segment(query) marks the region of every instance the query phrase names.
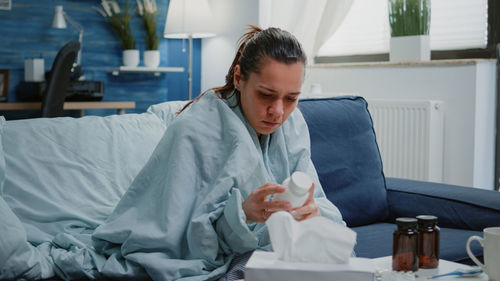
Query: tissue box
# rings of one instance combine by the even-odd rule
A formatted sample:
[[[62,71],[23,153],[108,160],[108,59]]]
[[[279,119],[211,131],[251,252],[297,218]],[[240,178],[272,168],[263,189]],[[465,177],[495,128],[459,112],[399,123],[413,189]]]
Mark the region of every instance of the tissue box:
[[[282,281],[307,280],[324,281],[339,280],[362,281],[372,281],[375,277],[375,265],[371,259],[361,258],[351,258],[348,264],[324,264],[314,263],[292,262],[287,262],[279,260],[273,252],[269,252],[255,251],[250,258],[246,265],[245,272],[245,281],[260,281],[265,280]]]

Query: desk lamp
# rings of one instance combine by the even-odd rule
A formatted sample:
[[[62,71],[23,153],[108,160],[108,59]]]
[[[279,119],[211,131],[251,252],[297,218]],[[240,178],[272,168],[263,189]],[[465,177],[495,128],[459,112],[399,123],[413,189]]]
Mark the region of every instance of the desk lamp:
[[[83,46],[83,32],[84,30],[82,26],[76,22],[70,17],[67,14],[63,9],[63,5],[56,5],[54,11],[54,15],[52,23],[52,28],[64,29],[67,27],[66,20],[79,32],[79,38],[80,48],[78,52],[77,57],[76,63],[73,68],[75,74],[79,75],[81,71],[81,54]]]
[[[189,86],[188,99],[192,100],[192,38],[203,38],[215,36],[211,27],[213,20],[208,1],[206,0],[170,0],[164,32],[164,37],[174,39],[188,39],[189,43],[188,79]]]

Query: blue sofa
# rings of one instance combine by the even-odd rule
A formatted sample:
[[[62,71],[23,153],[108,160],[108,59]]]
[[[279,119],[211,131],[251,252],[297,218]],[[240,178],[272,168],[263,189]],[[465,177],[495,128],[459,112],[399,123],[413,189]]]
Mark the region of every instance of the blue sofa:
[[[371,258],[392,255],[392,234],[396,227],[394,223],[396,217],[413,217],[424,214],[437,215],[441,232],[440,257],[447,260],[471,264],[465,249],[466,239],[473,235],[482,236],[483,227],[500,226],[500,192],[435,183],[384,177],[383,167],[366,101],[360,97],[336,97],[334,98],[301,100],[299,106],[309,127],[311,142],[312,159],[318,172],[319,178],[327,196],[340,210],[344,219],[358,234],[355,250],[357,256]],[[472,250],[477,256],[482,256],[482,249],[478,243],[472,243]]]

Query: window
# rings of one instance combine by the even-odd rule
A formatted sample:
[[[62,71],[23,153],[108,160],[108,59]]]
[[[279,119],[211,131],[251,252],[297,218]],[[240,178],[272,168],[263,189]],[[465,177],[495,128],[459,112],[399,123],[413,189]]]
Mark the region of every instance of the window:
[[[499,4],[494,0],[431,0],[431,23],[430,36],[432,55],[433,59],[444,58],[456,58],[463,57],[459,54],[469,52],[471,57],[494,57],[494,46],[498,39],[498,9]],[[390,31],[388,20],[388,13],[387,0],[355,0],[345,19],[333,36],[321,47],[318,53],[317,62],[327,62],[387,60],[389,51]],[[450,50],[454,50],[453,55],[450,56]],[[479,54],[479,50],[483,50],[483,54]]]
[[[366,54],[375,54],[388,52],[389,48],[389,43],[390,33],[388,21],[388,17],[387,0],[355,0],[348,14],[338,29],[330,39],[319,49],[318,56],[336,56]]]

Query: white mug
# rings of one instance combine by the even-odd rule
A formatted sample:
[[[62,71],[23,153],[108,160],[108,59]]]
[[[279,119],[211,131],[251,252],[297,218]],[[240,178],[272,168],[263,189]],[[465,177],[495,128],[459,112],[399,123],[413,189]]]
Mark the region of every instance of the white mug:
[[[490,281],[500,281],[500,227],[491,227],[483,229],[484,238],[477,236],[472,236],[467,240],[466,247],[467,252],[471,259],[479,266],[485,271],[488,276]],[[479,261],[470,250],[470,243],[475,240],[476,240],[480,243],[483,248],[484,256],[484,265]]]

